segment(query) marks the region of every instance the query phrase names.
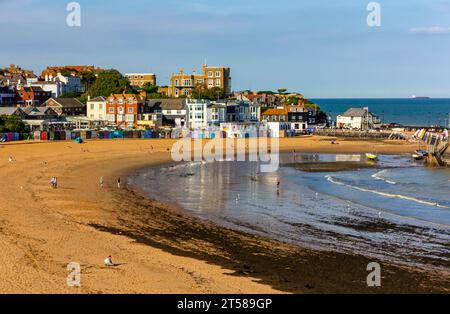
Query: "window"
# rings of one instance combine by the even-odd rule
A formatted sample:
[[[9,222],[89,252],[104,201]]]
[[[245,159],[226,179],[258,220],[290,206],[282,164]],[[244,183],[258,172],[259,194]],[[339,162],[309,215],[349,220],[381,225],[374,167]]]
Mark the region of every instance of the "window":
[[[221,76],[221,72],[220,71],[216,71],[215,74],[216,77],[220,77]]]
[[[199,85],[203,85],[204,84],[204,80],[202,79],[197,79],[197,84]]]
[[[208,87],[213,87],[214,85],[213,86],[213,81],[214,80],[210,79],[208,81]]]
[[[93,110],[95,109],[95,106],[92,102],[90,105],[90,109]]]
[[[110,107],[108,111],[110,113],[114,113],[114,108],[112,107]]]
[[[101,102],[99,105],[99,109],[102,110],[103,109],[103,105]]]
[[[129,107],[128,109],[128,113],[132,114],[134,112],[134,108],[133,107]]]
[[[134,122],[134,115],[130,114],[127,114],[126,117],[126,122]]]
[[[213,71],[208,71],[208,77],[213,77]]]
[[[111,114],[108,114],[107,116],[107,120],[111,122],[114,122],[115,120],[115,115]]]
[[[216,86],[219,86],[220,88],[221,84],[221,80],[220,79],[216,79]]]
[[[179,80],[177,80],[179,79],[175,80],[175,86],[179,86]]]

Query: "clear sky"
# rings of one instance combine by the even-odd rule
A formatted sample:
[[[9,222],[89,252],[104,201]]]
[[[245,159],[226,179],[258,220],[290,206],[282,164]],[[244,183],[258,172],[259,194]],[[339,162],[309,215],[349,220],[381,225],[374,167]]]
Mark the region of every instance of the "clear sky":
[[[182,68],[186,71],[199,70],[206,59],[208,64],[230,66],[232,71],[232,86],[234,90],[250,89],[261,90],[283,88],[304,93],[308,97],[409,97],[413,95],[440,97],[450,97],[450,0],[381,0],[381,27],[369,27],[366,22],[368,1],[354,0],[149,0],[79,0],[81,7],[81,27],[67,27],[66,22],[66,5],[71,1],[51,0],[0,0],[0,67],[15,63],[39,72],[48,65],[91,64],[106,68],[116,68],[122,72],[155,72],[160,85],[168,84],[170,74]]]

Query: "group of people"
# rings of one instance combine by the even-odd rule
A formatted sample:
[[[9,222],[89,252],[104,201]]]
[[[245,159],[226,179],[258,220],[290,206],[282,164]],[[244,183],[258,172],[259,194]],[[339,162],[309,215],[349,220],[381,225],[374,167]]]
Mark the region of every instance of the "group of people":
[[[52,188],[56,189],[58,186],[58,180],[56,176],[52,177],[50,181]]]
[[[99,181],[100,188],[103,188],[104,186],[104,180],[102,176],[101,178],[100,176]],[[120,188],[121,188],[121,180],[120,176],[117,180],[117,187]]]

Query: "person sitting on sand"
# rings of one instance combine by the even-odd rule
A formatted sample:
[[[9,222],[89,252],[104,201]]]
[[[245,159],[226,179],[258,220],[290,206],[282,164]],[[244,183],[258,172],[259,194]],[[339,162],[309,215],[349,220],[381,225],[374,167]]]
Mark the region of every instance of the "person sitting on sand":
[[[112,258],[113,257],[109,256],[108,257],[104,259],[104,265],[107,266],[114,266],[114,263],[112,262]]]
[[[9,162],[14,162],[14,158],[11,156],[9,156]]]

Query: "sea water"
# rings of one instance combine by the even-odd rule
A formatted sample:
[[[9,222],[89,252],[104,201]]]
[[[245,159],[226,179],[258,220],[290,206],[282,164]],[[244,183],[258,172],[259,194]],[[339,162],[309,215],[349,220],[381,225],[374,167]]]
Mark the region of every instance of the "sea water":
[[[259,164],[255,162],[193,162],[145,169],[130,178],[130,183],[138,186],[152,198],[176,204],[192,215],[212,221],[220,225],[316,249],[363,254],[389,260],[426,267],[450,268],[450,169],[434,169],[412,161],[410,156],[381,155],[377,167],[357,170],[334,172],[308,172],[297,170],[288,165],[292,163],[332,161],[346,161],[365,162],[365,155],[299,154],[281,154],[282,165],[277,172],[269,173],[259,173]],[[278,190],[277,181],[281,183]]]
[[[379,116],[383,123],[397,123],[405,125],[417,125],[421,126],[432,125],[449,126],[450,104],[450,99],[411,99],[312,99],[312,101],[320,105],[321,109],[329,114],[333,121],[336,121],[336,116],[343,113],[348,109],[352,107],[368,107],[370,111]]]

